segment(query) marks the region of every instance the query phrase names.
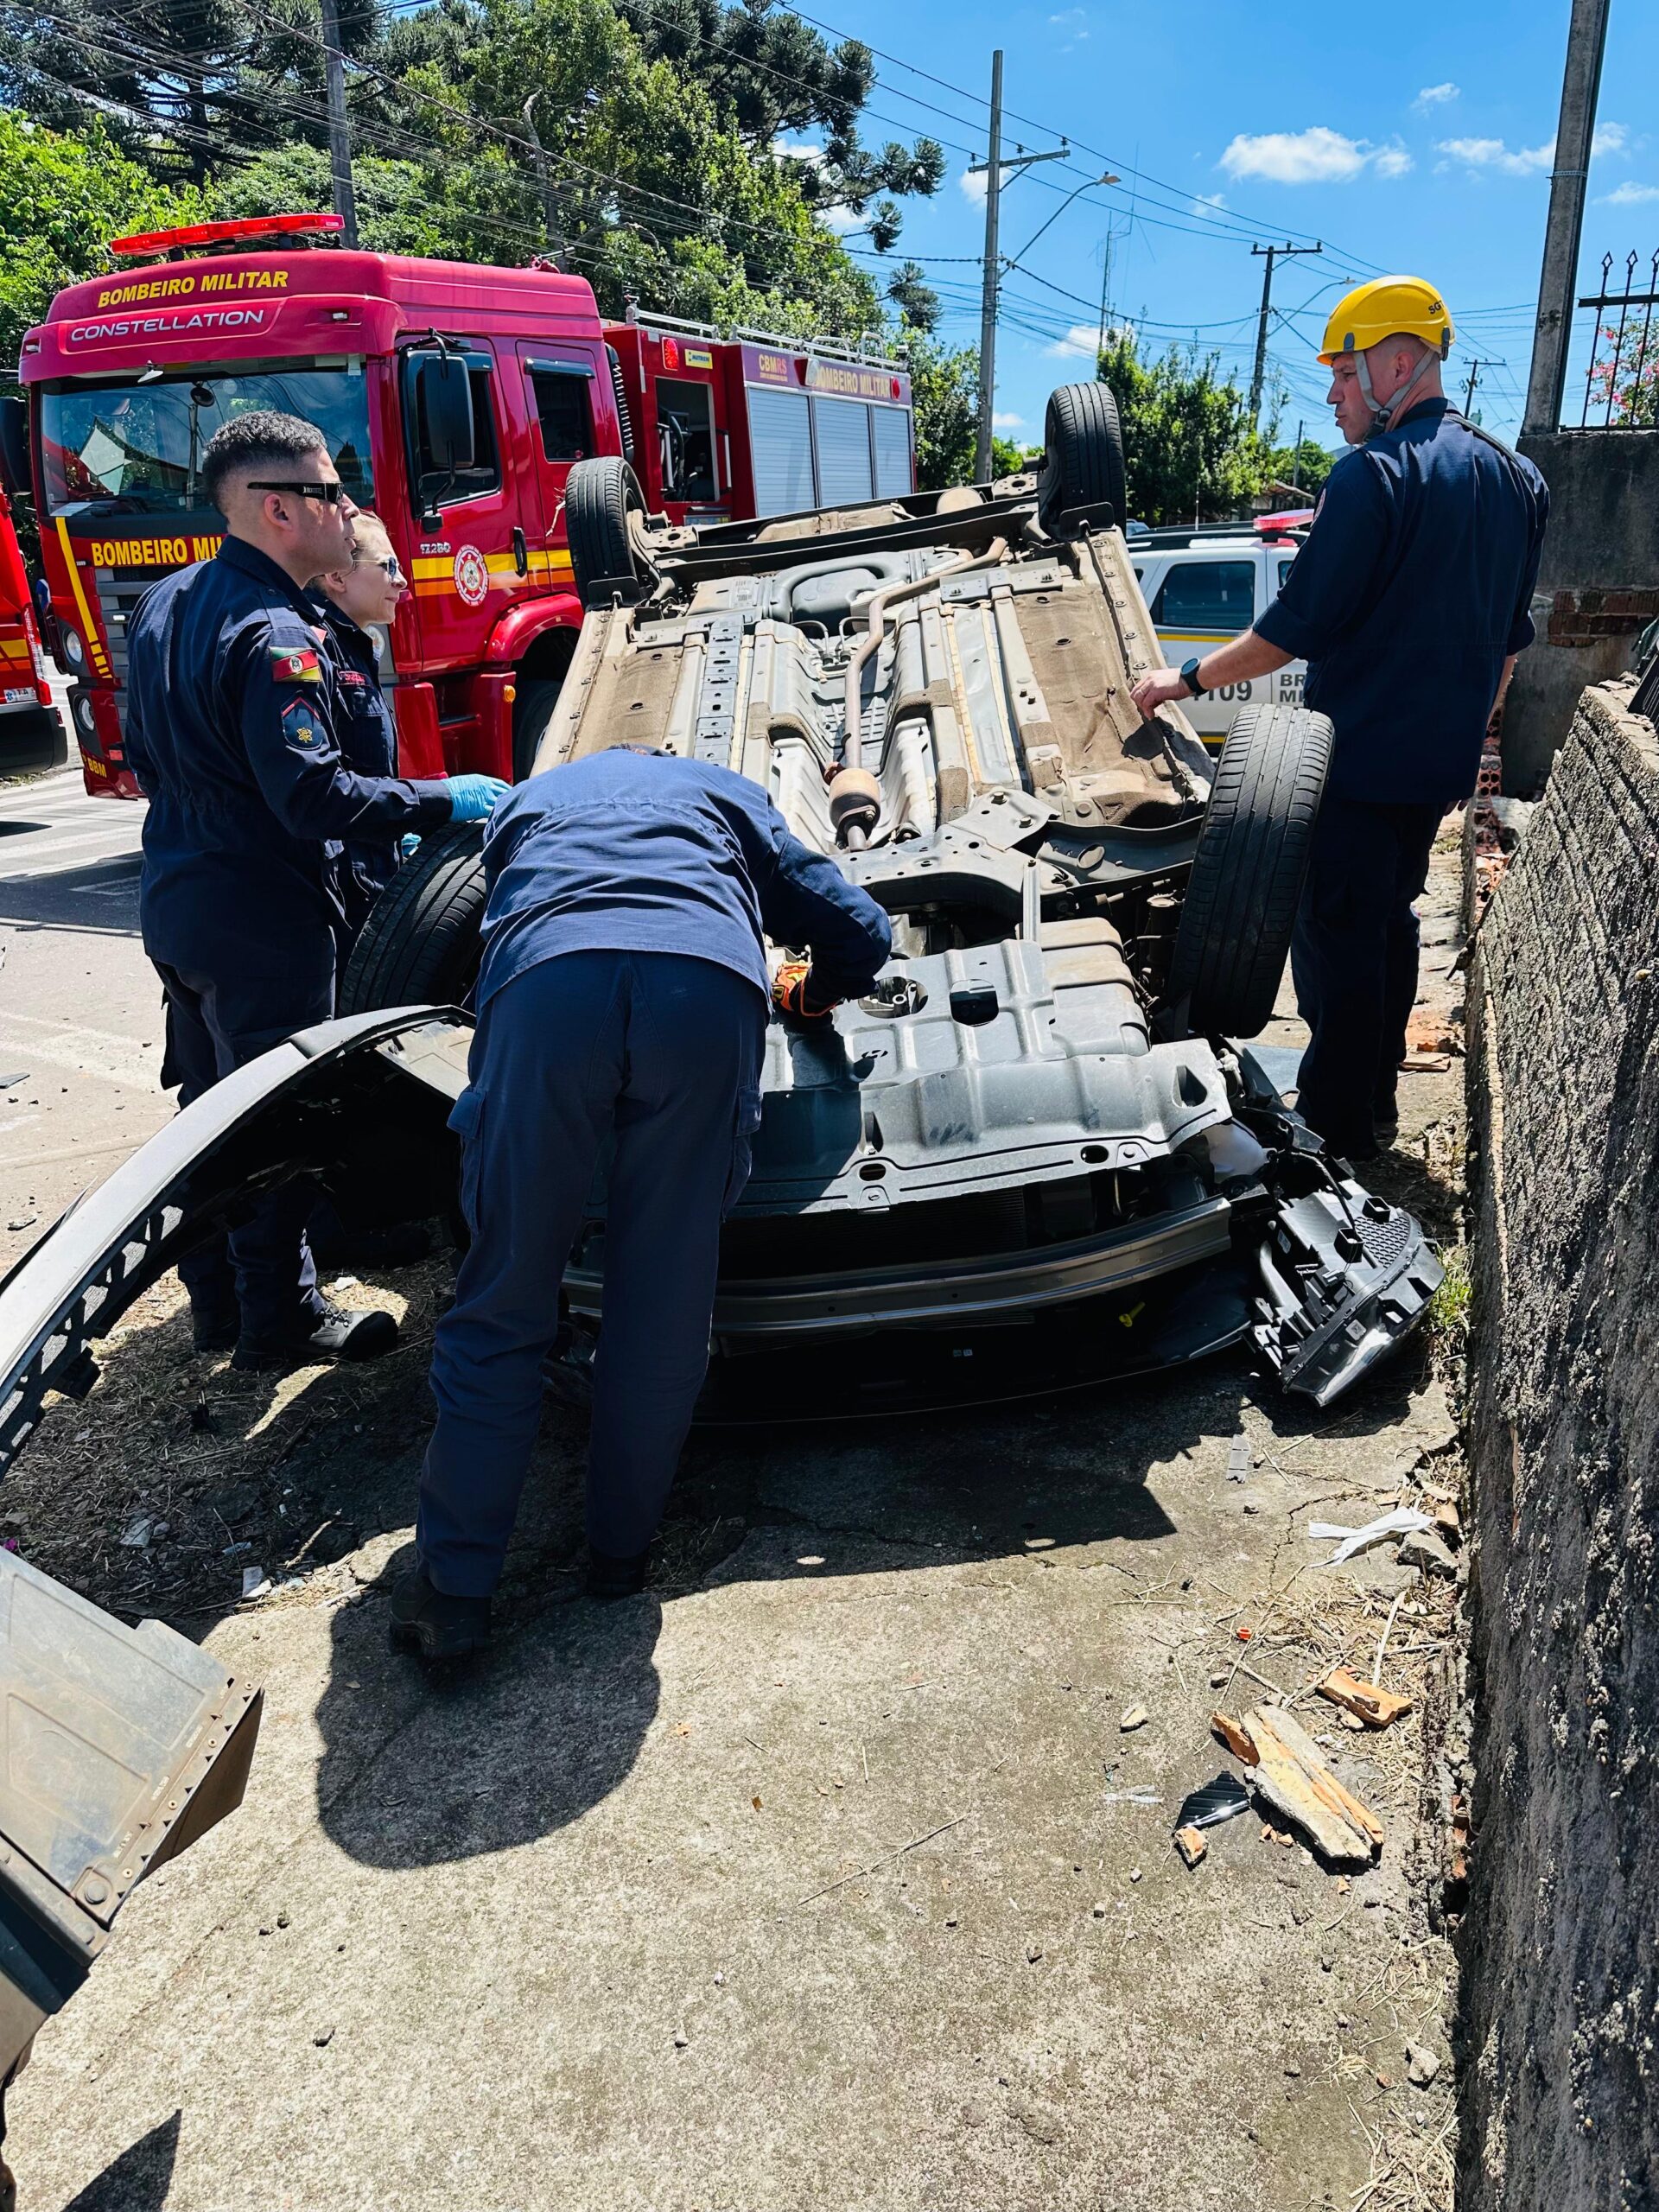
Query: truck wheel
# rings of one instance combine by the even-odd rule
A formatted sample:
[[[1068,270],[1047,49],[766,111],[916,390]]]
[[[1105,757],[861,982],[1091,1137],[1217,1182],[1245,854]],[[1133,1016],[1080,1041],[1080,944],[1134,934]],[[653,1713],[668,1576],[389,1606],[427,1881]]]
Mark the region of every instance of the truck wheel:
[[[561,677],[541,677],[518,683],[512,720],[512,766],[514,783],[524,781],[531,774],[535,757],[557,702],[563,686]]]
[[[603,582],[637,577],[639,566],[629,527],[629,516],[645,513],[645,501],[633,470],[620,457],[608,455],[575,463],[567,478],[565,498],[567,538],[577,594],[586,605],[590,587]]]
[[[1103,381],[1057,387],[1048,399],[1045,424],[1045,462],[1039,489],[1039,514],[1044,528],[1054,535],[1060,517],[1070,510],[1109,503],[1114,521],[1121,529],[1127,518],[1126,467],[1117,406],[1111,391]]]
[[[337,1013],[341,1016],[419,1003],[464,1005],[476,981],[480,958],[480,930],[486,898],[482,849],[486,823],[473,822],[451,825],[429,835],[376,899],[353,947],[337,991]]]
[[[1244,709],[1234,720],[1218,763],[1180,914],[1165,996],[1173,1011],[1186,1001],[1186,1027],[1197,1035],[1249,1038],[1258,1034],[1270,1018],[1286,963],[1331,753],[1332,727],[1324,715],[1285,705]]]

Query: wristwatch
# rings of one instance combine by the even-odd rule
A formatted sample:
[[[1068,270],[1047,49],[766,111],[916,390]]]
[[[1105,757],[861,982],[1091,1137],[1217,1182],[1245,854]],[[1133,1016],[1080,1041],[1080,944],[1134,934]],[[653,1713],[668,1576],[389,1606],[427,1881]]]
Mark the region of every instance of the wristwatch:
[[[1201,657],[1193,657],[1185,661],[1179,671],[1190,696],[1194,700],[1207,696],[1207,689],[1198,679]]]

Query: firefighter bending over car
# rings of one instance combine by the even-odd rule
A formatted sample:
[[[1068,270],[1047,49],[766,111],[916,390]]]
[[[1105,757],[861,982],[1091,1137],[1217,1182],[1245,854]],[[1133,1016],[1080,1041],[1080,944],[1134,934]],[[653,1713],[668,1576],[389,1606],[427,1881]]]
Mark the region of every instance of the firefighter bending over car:
[[[516,789],[493,816],[485,849],[487,897],[469,1080],[450,1120],[462,1141],[461,1201],[471,1235],[452,1308],[438,1322],[431,1378],[439,1414],[420,1485],[417,1563],[393,1593],[392,1637],[429,1658],[454,1658],[482,1647],[541,1413],[543,1359],[558,1332],[561,1278],[601,1164],[605,1179],[603,1313],[595,1367],[588,1484],[588,1591],[604,1598],[638,1591],[708,1363],[721,1220],[745,1186],[760,1114],[769,986],[763,938],[811,950],[810,965],[786,968],[773,989],[783,1019],[824,1021],[836,1001],[868,992],[891,949],[887,916],[827,858],[797,842],[762,789],[722,766],[623,746],[537,775]]]
[[[163,1086],[178,1086],[181,1107],[291,1033],[333,1016],[337,965],[348,928],[342,881],[342,841],[396,837],[485,815],[505,785],[481,775],[421,781],[357,772],[343,757],[340,664],[308,590],[322,575],[350,570],[354,512],[317,427],[285,414],[256,410],[232,418],[210,441],[202,461],[203,489],[227,524],[219,554],[162,581],[143,596],[129,625],[127,753],[147,798],[139,912],[144,947],[162,978],[167,1007]],[[182,1261],[198,1350],[233,1350],[237,1367],[276,1370],[321,1357],[372,1358],[397,1342],[391,1314],[342,1312],[321,1298],[304,1226],[315,1192],[296,1182],[262,1198],[231,1236]]]
[[[1291,955],[1299,1007],[1312,1033],[1299,1072],[1298,1110],[1338,1155],[1368,1160],[1397,1135],[1396,1082],[1417,982],[1419,938],[1414,908],[1441,817],[1474,791],[1484,730],[1534,631],[1530,613],[1549,500],[1538,471],[1459,414],[1443,392],[1440,367],[1454,339],[1451,315],[1435,289],[1419,277],[1388,276],[1358,286],[1332,312],[1319,358],[1333,372],[1329,398],[1351,453],[1338,459],[1280,597],[1249,632],[1172,672],[1147,676],[1133,690],[1141,713],[1307,659],[1305,703],[1332,719],[1335,742]]]

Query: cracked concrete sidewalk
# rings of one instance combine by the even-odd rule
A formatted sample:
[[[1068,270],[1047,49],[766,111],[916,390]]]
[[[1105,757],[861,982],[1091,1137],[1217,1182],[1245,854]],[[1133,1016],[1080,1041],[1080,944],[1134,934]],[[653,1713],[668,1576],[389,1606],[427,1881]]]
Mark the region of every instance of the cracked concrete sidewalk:
[[[696,1440],[677,1489],[658,1587],[610,1608],[574,1596],[580,1450],[550,1414],[506,1593],[504,1638],[490,1667],[442,1690],[386,1650],[384,1574],[408,1533],[416,1452],[365,1471],[351,1510],[366,1540],[351,1560],[215,1624],[207,1640],[267,1688],[266,1719],[245,1808],[134,1897],[87,1988],[45,2031],[8,2108],[23,2212],[377,2211],[437,2202],[485,2212],[755,2212],[1136,2207],[1154,2212],[1344,2206],[1365,2188],[1391,2135],[1427,2151],[1450,2124],[1449,2068],[1427,2093],[1405,2085],[1405,2036],[1438,2047],[1450,1965],[1407,1878],[1417,1811],[1421,1711],[1382,1744],[1303,1707],[1338,1771],[1388,1821],[1382,1862],[1347,1889],[1245,1816],[1210,1833],[1208,1859],[1189,1873],[1169,1840],[1180,1796],[1230,1762],[1206,1725],[1237,1660],[1287,1691],[1307,1678],[1309,1651],[1273,1626],[1270,1593],[1312,1586],[1306,1517],[1369,1518],[1420,1450],[1447,1453],[1451,1416],[1421,1346],[1326,1415],[1281,1399],[1237,1356],[1156,1382],[990,1414]],[[1407,1141],[1456,1117],[1456,1069],[1404,1082]],[[1382,1552],[1339,1572],[1350,1590],[1415,1603],[1416,1584]],[[1229,1444],[1242,1426],[1256,1462],[1246,1484],[1227,1481]],[[1268,1694],[1243,1677],[1225,1694],[1233,1711]]]

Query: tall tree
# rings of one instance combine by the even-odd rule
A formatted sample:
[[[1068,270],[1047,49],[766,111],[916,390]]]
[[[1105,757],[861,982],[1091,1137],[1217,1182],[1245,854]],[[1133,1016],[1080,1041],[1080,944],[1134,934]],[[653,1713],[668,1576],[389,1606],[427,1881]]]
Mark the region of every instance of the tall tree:
[[[1230,376],[1221,375],[1218,355],[1173,346],[1160,358],[1143,359],[1133,329],[1114,332],[1099,356],[1098,373],[1116,396],[1122,427],[1129,512],[1147,524],[1190,522],[1230,518],[1243,512],[1268,475],[1269,456],[1268,443],[1251,424],[1248,399]]]

